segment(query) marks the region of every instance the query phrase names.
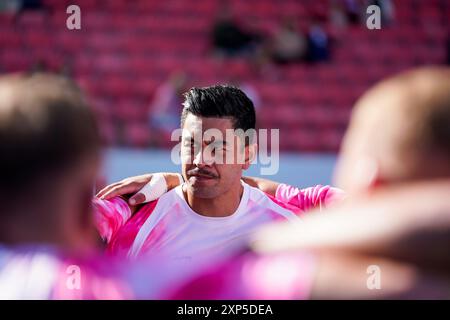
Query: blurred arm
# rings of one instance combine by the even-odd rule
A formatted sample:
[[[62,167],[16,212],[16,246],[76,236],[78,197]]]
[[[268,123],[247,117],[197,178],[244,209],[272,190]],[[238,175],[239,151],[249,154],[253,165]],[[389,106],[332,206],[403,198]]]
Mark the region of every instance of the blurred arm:
[[[345,193],[342,190],[328,186],[319,185],[302,189],[291,186],[266,179],[251,177],[243,177],[244,182],[274,197],[281,202],[292,205],[304,211],[310,210],[316,208],[320,209],[341,200],[345,197]]]
[[[109,200],[102,200],[97,198],[93,199],[94,217],[95,224],[99,233],[103,240],[105,240],[108,244],[118,231],[128,220],[132,215],[132,210],[125,200],[119,197],[116,197]]]
[[[115,183],[109,185],[102,189],[97,195],[97,197],[103,200],[107,200],[119,196],[132,195],[129,200],[130,205],[136,205],[152,201],[158,198],[166,192],[174,188],[182,183],[182,178],[180,174],[176,173],[153,173],[130,177]]]

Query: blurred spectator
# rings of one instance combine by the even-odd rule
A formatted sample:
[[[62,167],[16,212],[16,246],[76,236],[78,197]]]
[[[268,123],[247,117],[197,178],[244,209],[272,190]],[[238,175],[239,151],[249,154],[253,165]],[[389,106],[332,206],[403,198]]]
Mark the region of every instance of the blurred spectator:
[[[231,11],[228,7],[224,7],[219,13],[213,27],[212,36],[213,45],[216,53],[220,56],[233,56],[251,54],[257,45],[261,40],[261,36],[255,33],[243,29],[235,20],[232,15]]]
[[[19,10],[21,5],[21,1],[19,0],[4,0],[0,1],[0,12],[12,13],[13,14],[17,13]]]
[[[181,72],[176,72],[171,75],[167,81],[157,88],[150,108],[150,123],[153,128],[158,129],[165,132],[170,133],[180,126],[179,120],[183,102],[182,93],[186,91],[187,77],[185,73]]]
[[[351,24],[356,25],[360,23],[361,9],[361,4],[359,1],[355,0],[345,0],[345,9],[348,20]]]
[[[10,12],[12,13],[16,13],[20,11],[31,10],[39,10],[44,8],[44,7],[41,0],[1,0],[0,3],[0,11]]]
[[[321,62],[329,60],[329,39],[327,34],[319,22],[315,22],[309,27],[308,38],[308,60],[311,62]]]
[[[243,82],[238,85],[238,86],[252,101],[256,110],[260,105],[260,100],[261,102],[260,96],[257,90],[251,83],[247,82]]]
[[[333,26],[337,28],[343,28],[347,26],[348,24],[348,20],[343,7],[342,3],[337,1],[333,1],[331,4],[330,9],[330,21]]]
[[[18,2],[17,0],[18,6],[16,13],[15,20],[16,22],[20,20],[21,16],[27,11],[41,11],[46,14],[51,14],[51,10],[43,4],[41,0],[19,0]]]
[[[393,23],[395,14],[395,10],[393,2],[390,0],[371,0],[368,5],[377,5],[379,8],[380,6],[382,23],[384,26],[389,25]]]
[[[25,10],[36,10],[44,8],[41,0],[22,0],[22,9]]]
[[[307,52],[307,42],[303,34],[296,28],[295,23],[293,19],[285,19],[280,25],[278,30],[272,40],[272,58],[276,63],[283,64],[302,61],[305,57]]]
[[[252,101],[255,108],[256,109],[260,106],[260,102],[261,102],[260,96],[256,88],[250,83],[244,80],[237,76],[233,76],[228,79],[228,84],[236,87],[242,90]]]

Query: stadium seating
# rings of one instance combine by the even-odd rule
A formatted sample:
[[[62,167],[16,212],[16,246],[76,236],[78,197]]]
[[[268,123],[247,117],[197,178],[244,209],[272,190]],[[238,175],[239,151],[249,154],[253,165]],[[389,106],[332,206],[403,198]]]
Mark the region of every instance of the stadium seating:
[[[386,75],[419,65],[444,63],[446,58],[446,43],[449,32],[446,28],[450,14],[450,4],[445,0],[423,1],[396,1],[396,18],[393,25],[371,31],[363,26],[351,26],[340,33],[330,25],[325,26],[333,38],[332,57],[330,62],[314,66],[299,64],[280,68],[278,78],[264,77],[254,71],[247,61],[241,59],[219,62],[210,54],[210,30],[221,1],[149,0],[126,1],[78,0],[82,15],[82,30],[69,30],[65,28],[66,8],[72,1],[44,0],[45,5],[51,10],[23,13],[18,20],[5,13],[0,13],[0,72],[7,72],[46,68],[57,71],[67,68],[88,93],[99,119],[106,140],[109,144],[142,147],[154,146],[167,147],[171,145],[150,127],[148,119],[149,107],[155,89],[175,70],[188,70],[193,85],[203,85],[226,81],[238,75],[241,80],[254,86],[261,97],[261,104],[258,108],[258,125],[262,128],[281,128],[281,150],[334,152],[338,149],[353,103],[366,88]],[[307,26],[307,18],[313,15],[328,19],[329,1],[314,1],[231,0],[231,5],[238,18],[243,24],[256,22],[265,32],[271,32],[283,16],[297,16],[303,26]]]

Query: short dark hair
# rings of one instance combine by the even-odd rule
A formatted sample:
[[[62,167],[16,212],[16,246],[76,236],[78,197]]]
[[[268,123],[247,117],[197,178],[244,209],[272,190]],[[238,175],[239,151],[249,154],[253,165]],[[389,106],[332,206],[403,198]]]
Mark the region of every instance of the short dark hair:
[[[231,118],[233,123],[233,128],[245,131],[249,129],[255,129],[256,123],[256,118],[255,109],[253,103],[243,91],[236,87],[228,85],[215,85],[210,87],[198,88],[194,87],[184,94],[185,99],[184,106],[181,117],[181,127],[183,127],[186,118],[189,112],[195,116],[204,117]]]
[[[100,139],[95,119],[80,90],[71,80],[55,75],[40,73],[29,75],[15,75],[0,77],[0,166],[2,170],[2,177],[0,181],[0,193],[18,194],[20,189],[25,189],[39,178],[43,178],[53,172],[62,172],[69,166],[78,162],[83,155],[98,154],[100,145]]]

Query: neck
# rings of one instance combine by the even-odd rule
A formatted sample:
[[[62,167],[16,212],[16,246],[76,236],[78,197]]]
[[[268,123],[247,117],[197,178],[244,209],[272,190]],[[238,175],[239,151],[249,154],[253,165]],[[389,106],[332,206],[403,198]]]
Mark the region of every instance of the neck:
[[[194,196],[192,192],[184,191],[184,195],[187,202],[190,207],[197,213],[204,216],[217,217],[226,217],[232,215],[236,211],[239,206],[243,192],[243,185],[239,182],[239,187],[233,187],[227,192],[217,197],[213,198],[199,198]]]

